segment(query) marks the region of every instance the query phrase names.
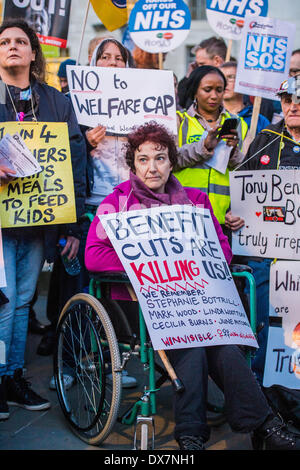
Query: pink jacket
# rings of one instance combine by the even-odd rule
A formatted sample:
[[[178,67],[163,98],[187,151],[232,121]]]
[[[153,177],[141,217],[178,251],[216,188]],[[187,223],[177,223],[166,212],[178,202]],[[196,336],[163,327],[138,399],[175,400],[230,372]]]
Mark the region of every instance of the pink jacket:
[[[131,191],[131,184],[129,180],[117,186],[111,194],[107,196],[99,206],[95,217],[89,229],[85,251],[85,262],[87,270],[91,272],[118,271],[124,271],[124,268],[117,255],[110,241],[105,232],[98,216],[107,213],[119,212],[125,209],[130,210],[136,210],[141,208],[140,202]],[[203,192],[197,189],[189,188],[185,188],[186,193],[193,204],[209,209],[211,213],[213,222],[226,260],[230,264],[232,257],[232,252],[227,238],[224,234],[219,223],[214,215],[208,196]],[[116,285],[111,289],[113,298],[125,300],[129,300],[130,298],[125,286]]]

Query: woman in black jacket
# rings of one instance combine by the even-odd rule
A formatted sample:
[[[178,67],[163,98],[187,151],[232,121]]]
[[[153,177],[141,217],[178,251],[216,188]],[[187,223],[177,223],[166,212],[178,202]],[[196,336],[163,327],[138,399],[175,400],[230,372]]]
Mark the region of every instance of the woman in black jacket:
[[[4,261],[7,286],[2,289],[9,301],[0,307],[0,340],[6,344],[6,364],[0,364],[0,419],[7,419],[9,415],[9,404],[20,406],[30,410],[43,410],[49,407],[50,403],[37,395],[30,387],[28,382],[24,379],[22,371],[24,359],[27,331],[29,304],[34,294],[40,270],[45,259],[49,262],[53,261],[59,236],[67,237],[65,252],[69,252],[69,257],[75,257],[78,249],[80,234],[79,226],[75,223],[68,225],[35,226],[7,228],[2,230]],[[83,215],[85,195],[86,146],[78,125],[70,101],[54,88],[47,86],[44,82],[45,64],[38,38],[33,30],[23,21],[18,19],[5,21],[0,27],[0,74],[6,94],[5,101],[0,104],[0,122],[16,121],[66,122],[68,126],[75,194],[77,218]]]

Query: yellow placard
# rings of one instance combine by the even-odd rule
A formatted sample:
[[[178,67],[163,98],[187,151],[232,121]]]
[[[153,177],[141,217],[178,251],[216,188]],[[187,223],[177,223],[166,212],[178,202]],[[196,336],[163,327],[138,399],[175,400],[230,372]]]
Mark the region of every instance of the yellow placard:
[[[8,133],[12,136],[17,131],[42,168],[39,174],[24,178],[15,178],[0,187],[0,210],[1,224],[3,228],[59,224],[76,222],[76,213],[72,166],[67,123],[39,122],[6,122],[0,124],[0,140]]]

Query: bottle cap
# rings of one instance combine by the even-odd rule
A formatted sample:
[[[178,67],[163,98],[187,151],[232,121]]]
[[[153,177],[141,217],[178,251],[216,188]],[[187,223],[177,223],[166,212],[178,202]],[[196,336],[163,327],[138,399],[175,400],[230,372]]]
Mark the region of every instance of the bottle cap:
[[[61,239],[60,239],[58,243],[60,245],[58,246],[64,247],[65,247],[65,246],[67,242],[68,241],[64,238],[63,238]]]

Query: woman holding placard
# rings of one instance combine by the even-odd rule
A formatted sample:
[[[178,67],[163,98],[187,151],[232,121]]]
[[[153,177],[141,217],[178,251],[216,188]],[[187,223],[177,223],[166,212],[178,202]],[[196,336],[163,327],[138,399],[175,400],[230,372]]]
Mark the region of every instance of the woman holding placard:
[[[206,402],[208,378],[208,373],[224,392],[229,424],[235,431],[248,433],[253,431],[257,439],[265,440],[269,449],[300,449],[300,439],[288,431],[282,421],[274,416],[239,347],[234,345],[215,346],[168,350],[167,353],[177,375],[183,383],[185,391],[174,394],[175,426],[175,437],[181,450],[203,450],[205,442],[209,439],[209,430],[206,420]],[[91,272],[124,271],[123,266],[105,232],[99,218],[101,214],[178,204],[183,205],[199,205],[210,210],[214,226],[227,262],[230,263],[232,256],[231,249],[213,212],[207,194],[194,188],[184,188],[172,174],[172,169],[177,165],[177,149],[173,138],[163,126],[151,122],[139,128],[128,136],[126,160],[130,170],[130,179],[116,187],[113,192],[101,203],[89,231],[86,248],[86,266]],[[125,286],[111,286],[112,297],[119,299],[130,298]]]
[[[69,257],[75,257],[78,250],[80,231],[76,223],[67,225],[54,225],[50,228],[45,225],[7,228],[2,230],[4,259],[7,287],[1,289],[10,302],[0,306],[0,340],[4,342],[6,347],[6,364],[0,364],[0,419],[7,419],[9,415],[9,405],[15,405],[30,410],[43,410],[50,407],[49,401],[40,397],[31,388],[29,383],[23,376],[24,357],[26,343],[29,307],[30,302],[34,294],[39,274],[45,258],[52,263],[59,236],[64,235],[67,239],[66,251]],[[6,20],[0,27],[0,70],[2,93],[0,108],[0,122],[17,121],[62,122],[68,124],[77,214],[78,218],[82,214],[85,194],[85,185],[86,149],[83,137],[79,129],[70,101],[54,88],[44,84],[45,70],[45,63],[37,34],[22,20]],[[16,126],[16,133],[20,129]]]
[[[123,149],[126,142],[126,136],[107,133],[104,125],[98,125],[98,126],[85,132],[89,154],[88,166],[89,182],[87,203],[90,207],[91,211],[94,212],[100,203],[113,189],[113,187],[128,179],[128,169],[125,162]],[[126,48],[118,41],[112,38],[106,38],[96,46],[91,59],[90,65],[100,67],[109,67],[122,68],[129,67],[129,54]]]
[[[109,133],[103,125],[98,125],[97,127],[89,129],[82,129],[87,141],[88,159],[87,171],[88,175],[88,182],[86,204],[86,212],[94,216],[98,206],[107,195],[110,194],[115,186],[128,179],[129,175],[129,170],[126,164],[124,154],[124,146],[127,141],[126,136]],[[129,51],[116,39],[106,37],[96,46],[91,57],[90,66],[123,68],[132,66],[132,58]],[[135,387],[137,383],[136,379],[128,375],[124,372],[122,379],[122,384],[123,388],[128,388]],[[84,244],[84,236],[82,242]]]
[[[205,191],[208,195],[215,214],[220,224],[224,224],[226,212],[230,205],[229,182],[229,169],[233,168],[243,160],[244,156],[241,151],[242,145],[247,133],[248,128],[245,122],[240,117],[230,114],[223,106],[223,98],[226,86],[226,79],[221,70],[213,66],[206,65],[197,68],[191,74],[187,83],[186,96],[194,102],[187,111],[177,112],[178,118],[178,129],[179,159],[175,175],[184,186],[198,188]],[[236,126],[231,129],[227,129],[224,135],[220,136],[220,129],[227,120],[232,118],[237,119]]]

